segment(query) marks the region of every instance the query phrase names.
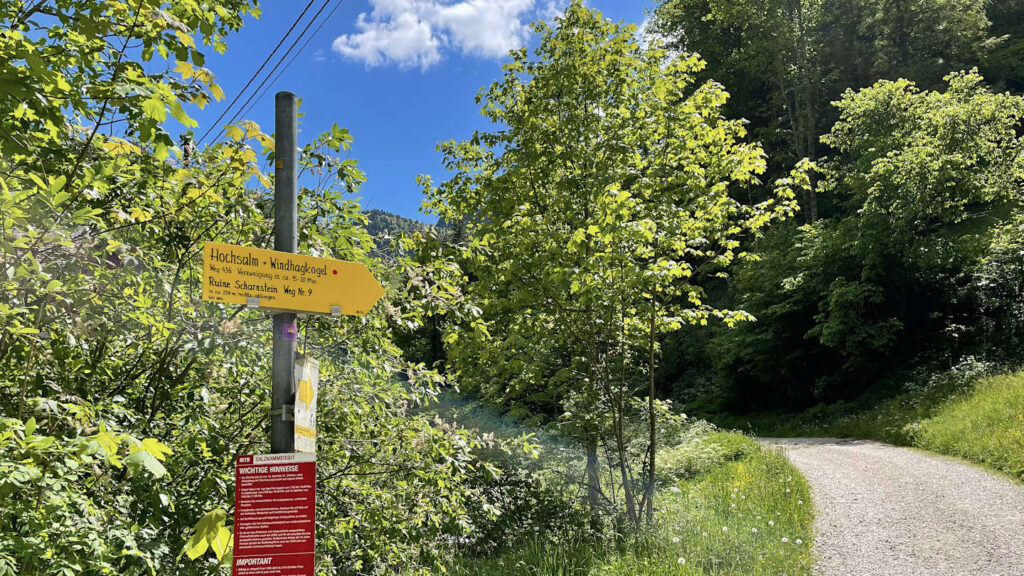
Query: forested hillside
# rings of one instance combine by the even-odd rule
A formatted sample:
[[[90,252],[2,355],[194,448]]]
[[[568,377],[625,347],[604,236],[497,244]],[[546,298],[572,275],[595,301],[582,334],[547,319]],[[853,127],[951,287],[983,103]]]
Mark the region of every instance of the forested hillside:
[[[859,2],[719,2],[712,0],[674,0],[655,9],[652,29],[675,50],[700,52],[709,62],[702,75],[722,82],[732,95],[725,109],[749,120],[751,133],[764,142],[775,173],[785,170],[786,159],[808,157],[816,163],[814,192],[800,197],[801,218],[773,229],[752,245],[761,256],[712,288],[718,297],[758,318],[735,329],[713,328],[712,334],[685,330],[667,342],[661,392],[689,401],[701,396],[706,410],[800,409],[822,402],[854,399],[878,382],[902,380],[916,369],[940,371],[970,357],[1011,364],[1018,359],[1020,327],[1020,274],[1021,112],[1019,54],[1023,8],[1020,2],[934,2],[927,0]]]
[[[398,237],[404,234],[426,230],[428,225],[413,219],[407,218],[382,210],[366,210],[364,213],[367,219],[366,231],[372,236],[377,237]]]

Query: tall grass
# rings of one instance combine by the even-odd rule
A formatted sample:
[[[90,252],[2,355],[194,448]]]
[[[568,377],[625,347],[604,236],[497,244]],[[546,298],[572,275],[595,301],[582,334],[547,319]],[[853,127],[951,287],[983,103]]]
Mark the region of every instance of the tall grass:
[[[500,576],[725,576],[810,575],[813,563],[812,542],[813,507],[807,484],[780,453],[763,449],[749,438],[737,434],[713,433],[664,452],[663,463],[675,471],[662,475],[655,526],[621,542],[587,538],[564,539],[542,534],[529,544],[498,557],[465,560],[451,570],[456,575]]]
[[[967,394],[941,405],[933,416],[908,427],[914,444],[923,448],[972,460],[1004,472],[1024,481],[1024,372],[984,378]]]

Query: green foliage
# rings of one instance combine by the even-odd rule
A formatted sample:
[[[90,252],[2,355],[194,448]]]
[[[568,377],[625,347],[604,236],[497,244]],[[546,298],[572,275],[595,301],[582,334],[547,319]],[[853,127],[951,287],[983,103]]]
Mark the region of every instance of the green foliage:
[[[151,543],[145,541],[155,536],[155,528],[116,522],[116,508],[133,504],[131,494],[108,490],[112,481],[107,475],[115,474],[124,488],[146,484],[166,474],[160,462],[171,450],[151,437],[141,441],[127,435],[111,431],[102,423],[92,431],[84,429],[84,419],[90,411],[76,406],[80,419],[60,421],[52,416],[46,417],[39,424],[34,417],[23,422],[7,416],[0,421],[0,510],[4,524],[4,537],[0,542],[0,574],[66,574],[111,572],[122,566],[140,561],[147,572],[155,573],[156,565],[149,557]],[[51,435],[65,431],[67,426],[80,432],[75,436]]]
[[[218,508],[209,512],[199,520],[193,528],[192,533],[178,557],[185,555],[194,560],[204,555],[208,550],[212,550],[218,560],[222,559],[231,545],[231,532],[225,525],[227,514],[223,509]]]
[[[697,423],[688,433],[689,438],[679,445],[663,450],[659,455],[661,463],[657,478],[660,484],[671,485],[680,480],[688,480],[705,475],[713,469],[725,463],[745,459],[758,451],[757,446],[746,437],[741,435],[723,432],[709,432]]]
[[[529,576],[668,575],[808,575],[812,573],[813,509],[809,487],[782,454],[762,449],[751,438],[732,433],[714,432],[699,423],[687,431],[685,442],[667,449],[665,454],[677,454],[688,470],[666,470],[672,479],[659,489],[659,512],[651,530],[623,539],[614,545],[576,534],[539,534],[508,553],[483,559],[467,558],[452,571],[456,574]]]
[[[160,3],[145,1],[6,3],[0,9],[3,90],[0,94],[0,285],[0,574],[216,574],[228,562],[234,456],[266,451],[270,320],[265,313],[203,302],[201,298],[201,249],[206,240],[265,247],[272,237],[272,138],[250,121],[227,127],[227,140],[199,149],[185,136],[177,147],[161,124],[171,118],[191,126],[184,107],[223,97],[196,44],[223,51],[226,35],[257,9],[246,1]],[[432,402],[443,382],[438,374],[404,360],[391,339],[391,325],[421,323],[425,309],[397,282],[377,311],[363,318],[303,318],[301,348],[321,361],[318,564],[323,573],[425,573],[450,557],[448,542],[469,532],[463,510],[476,493],[462,482],[483,468],[471,454],[479,439],[460,429],[415,411]],[[365,178],[354,161],[337,157],[351,148],[352,135],[336,126],[301,147],[300,181],[320,184],[299,189],[301,252],[364,262],[389,285],[389,273],[370,254],[374,242],[365,229],[366,219],[350,196]]]
[[[989,19],[992,23],[992,34],[1002,39],[987,56],[982,64],[983,75],[1000,88],[1019,94],[1024,92],[1024,2],[1020,0],[1005,0],[988,4]]]
[[[782,173],[794,157],[817,159],[827,173],[800,200],[807,227],[777,226],[751,247],[763,260],[743,265],[739,274],[715,287],[723,302],[751,313],[759,322],[727,330],[713,327],[710,342],[691,329],[669,339],[665,349],[678,360],[661,376],[681,400],[699,398],[710,410],[789,409],[856,397],[869,383],[929,361],[949,365],[970,354],[1016,361],[1019,289],[1014,229],[1020,189],[1020,98],[1000,90],[1020,91],[1019,54],[1024,31],[1024,5],[1018,0],[1001,2],[926,0],[825,0],[775,1],[665,0],[654,10],[649,31],[676,51],[698,52],[708,65],[697,77],[720,80],[732,95],[725,112],[749,119],[751,133],[764,143],[770,158],[767,175]],[[983,69],[992,89],[975,73],[956,70]]]
[[[921,91],[908,81],[884,82],[858,92],[849,92],[837,105],[842,117],[824,141],[837,152],[826,164],[819,190],[833,203],[835,215],[796,230],[784,230],[762,242],[763,259],[744,267],[733,286],[739,293],[740,306],[754,314],[760,322],[717,337],[712,354],[720,374],[732,374],[726,385],[727,402],[745,398],[748,405],[783,408],[853,397],[888,372],[929,358],[954,363],[962,354],[993,347],[1013,325],[1014,299],[1019,289],[1012,224],[1001,224],[1019,209],[1024,143],[1017,130],[1024,115],[1024,99],[988,91],[975,73],[951,74],[946,92]]]
[[[1008,223],[993,230],[991,243],[973,275],[984,322],[981,327],[987,344],[1000,345],[1008,348],[1024,338],[1024,214],[1017,214]]]
[[[429,227],[426,224],[385,211],[381,210],[366,210],[364,213],[367,219],[367,232],[374,237],[398,237],[404,233],[423,232]]]
[[[778,169],[793,158],[819,157],[818,136],[827,131],[837,117],[828,104],[849,89],[862,89],[881,79],[907,78],[929,88],[939,87],[948,71],[976,67],[998,42],[992,36],[986,9],[1002,3],[979,0],[872,0],[853,2],[846,0],[664,0],[654,11],[651,30],[676,50],[699,53],[708,63],[706,75],[725,84],[733,96],[728,112],[751,120],[753,133],[765,143]],[[805,196],[805,215],[810,223],[817,219],[817,204],[812,196]]]
[[[810,186],[804,163],[778,183],[766,201],[749,205],[734,198],[759,183],[765,168],[765,156],[759,145],[746,143],[743,123],[722,116],[727,94],[719,84],[694,82],[705,63],[694,55],[673,56],[660,49],[644,49],[637,43],[634,27],[613,24],[574,1],[554,28],[542,23],[534,27],[542,39],[532,55],[526,50],[515,51],[502,79],[480,93],[483,114],[501,129],[440,146],[453,177],[437,187],[423,177],[428,209],[448,222],[464,222],[468,238],[459,263],[465,271],[467,298],[481,309],[478,317],[453,326],[446,337],[450,363],[463,385],[522,419],[559,417],[564,431],[587,443],[590,463],[589,499],[595,510],[602,499],[594,465],[599,441],[612,448],[618,478],[609,489],[625,491],[626,514],[635,521],[645,502],[634,502],[632,492],[650,476],[650,469],[636,470],[627,455],[626,429],[634,422],[651,422],[654,391],[649,387],[646,407],[631,399],[653,370],[659,337],[688,325],[704,325],[716,317],[731,325],[749,318],[743,311],[718,308],[706,301],[704,283],[750,255],[739,245],[794,211],[794,193]],[[653,424],[648,452],[656,447]]]

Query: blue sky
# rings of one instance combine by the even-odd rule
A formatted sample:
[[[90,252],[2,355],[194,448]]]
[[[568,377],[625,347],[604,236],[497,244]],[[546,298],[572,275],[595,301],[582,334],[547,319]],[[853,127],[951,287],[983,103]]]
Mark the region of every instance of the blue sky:
[[[305,143],[335,123],[350,130],[355,139],[351,154],[369,178],[359,194],[364,208],[376,208],[423,220],[419,211],[422,195],[413,178],[424,172],[442,180],[445,176],[435,146],[443,140],[468,138],[474,130],[488,128],[474,100],[479,89],[499,78],[508,48],[536,42],[523,27],[533,20],[551,17],[561,0],[344,0],[312,41],[244,117],[258,123],[267,132],[273,132],[273,94],[287,89],[302,98],[299,142]],[[199,122],[201,135],[246,83],[306,5],[305,1],[268,0],[260,3],[263,13],[259,19],[249,19],[241,31],[228,39],[228,49],[223,56],[208,50],[206,66],[213,71],[227,98],[191,113]],[[652,0],[589,0],[588,5],[601,11],[610,18],[640,25]],[[320,6],[318,1],[306,15],[307,20]],[[335,7],[333,3],[321,14],[321,19]],[[289,46],[289,38],[277,55]]]

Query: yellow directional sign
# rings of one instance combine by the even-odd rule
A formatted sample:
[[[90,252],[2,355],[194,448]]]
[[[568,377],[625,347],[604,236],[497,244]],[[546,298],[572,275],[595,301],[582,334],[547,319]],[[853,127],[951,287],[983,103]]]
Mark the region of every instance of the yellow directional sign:
[[[384,290],[364,264],[261,249],[208,242],[204,246],[203,300],[255,306],[272,309],[327,314],[365,315],[384,294]]]
[[[298,452],[316,452],[317,424],[317,405],[319,374],[319,362],[314,358],[301,354],[296,354],[295,363],[293,369],[293,385],[292,389],[296,397],[296,401],[294,405],[294,449]]]
[[[304,379],[298,383],[297,399],[308,407],[309,407],[313,400],[315,393],[310,380]]]

